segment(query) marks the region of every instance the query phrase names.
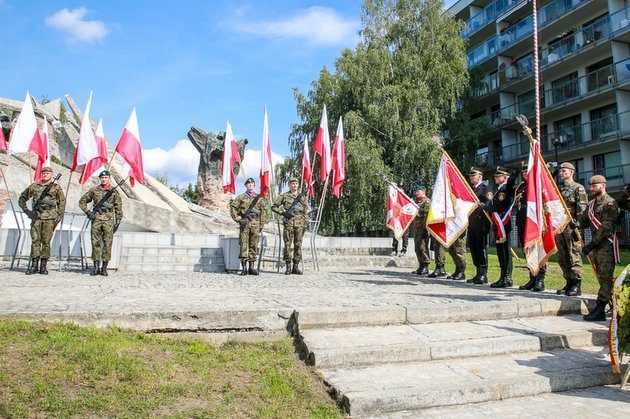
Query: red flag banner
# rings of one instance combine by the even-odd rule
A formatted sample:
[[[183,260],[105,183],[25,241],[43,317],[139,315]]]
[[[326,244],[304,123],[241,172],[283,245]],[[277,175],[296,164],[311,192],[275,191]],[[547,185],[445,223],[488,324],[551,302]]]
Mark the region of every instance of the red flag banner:
[[[226,127],[223,156],[222,161],[222,185],[224,193],[230,193],[235,194],[236,190],[235,183],[234,164],[241,162],[240,154],[233,133],[231,125],[228,120]]]
[[[389,185],[389,191],[386,227],[392,230],[397,240],[400,240],[407,229],[417,214],[419,206],[394,184],[390,182]]]
[[[309,187],[309,195],[312,199],[314,196],[314,188],[307,186],[312,184],[312,173],[308,145],[307,137],[305,135],[304,140],[304,146],[302,160],[302,174],[305,186],[305,187]]]
[[[81,184],[85,184],[94,173],[100,168],[107,165],[108,161],[108,156],[106,143],[102,121],[102,119],[100,119],[95,135],[95,139],[97,144],[98,155],[85,164],[78,182]]]
[[[332,192],[338,198],[340,198],[341,188],[345,180],[345,139],[343,129],[343,124],[342,117],[340,117],[332,153],[332,169],[333,173]]]
[[[2,128],[0,124],[0,151],[4,150],[6,154],[7,152],[8,154],[8,145]]]
[[[261,157],[260,180],[260,194],[263,199],[269,191],[272,180],[272,174],[273,170],[272,163],[272,155],[270,143],[270,136],[268,124],[268,117],[267,108],[265,105],[264,114],[262,149]]]
[[[328,177],[331,167],[331,162],[330,139],[328,127],[327,112],[326,105],[324,105],[320,124],[314,143],[314,153],[321,155],[320,170],[320,181],[324,182]]]
[[[116,151],[124,160],[128,167],[129,184],[133,187],[136,181],[144,185],[144,177],[142,153],[138,123],[135,108],[133,108],[130,116],[117,145]]]

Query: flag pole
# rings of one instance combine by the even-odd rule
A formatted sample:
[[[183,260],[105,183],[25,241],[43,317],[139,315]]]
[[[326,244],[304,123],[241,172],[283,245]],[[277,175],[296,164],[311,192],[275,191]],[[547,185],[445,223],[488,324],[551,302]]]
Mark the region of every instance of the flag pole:
[[[70,171],[66,188],[65,193],[65,197],[64,206],[62,212],[61,222],[59,228],[60,235],[59,240],[59,270],[62,271],[62,243],[64,227],[65,215],[68,199],[69,189],[73,173],[73,171]],[[71,225],[68,230],[68,258],[70,258],[70,237]]]

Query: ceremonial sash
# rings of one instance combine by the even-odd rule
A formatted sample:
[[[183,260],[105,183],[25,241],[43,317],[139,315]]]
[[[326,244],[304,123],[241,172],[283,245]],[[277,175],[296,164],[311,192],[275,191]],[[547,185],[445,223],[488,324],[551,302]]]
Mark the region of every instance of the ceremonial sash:
[[[613,228],[613,233],[608,239],[609,242],[612,243],[613,247],[614,259],[616,265],[621,263],[619,247],[618,239],[616,233]],[[601,228],[601,222],[595,215],[594,210],[595,202],[594,198],[589,204],[589,208],[588,212],[589,218],[592,224],[595,229]]]
[[[510,220],[511,213],[513,205],[512,205],[509,210],[505,213],[503,217],[500,216],[498,212],[492,212],[492,218],[494,223],[497,229],[497,238],[496,243],[502,243],[506,242],[507,238],[505,227]]]

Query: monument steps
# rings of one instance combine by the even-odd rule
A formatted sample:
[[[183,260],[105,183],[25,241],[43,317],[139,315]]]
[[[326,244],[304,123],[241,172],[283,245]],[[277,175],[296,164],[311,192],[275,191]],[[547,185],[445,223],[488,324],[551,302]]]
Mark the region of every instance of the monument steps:
[[[124,245],[122,249],[118,269],[133,272],[166,272],[170,271],[177,272],[225,272],[225,266],[222,248],[193,246],[149,245]]]

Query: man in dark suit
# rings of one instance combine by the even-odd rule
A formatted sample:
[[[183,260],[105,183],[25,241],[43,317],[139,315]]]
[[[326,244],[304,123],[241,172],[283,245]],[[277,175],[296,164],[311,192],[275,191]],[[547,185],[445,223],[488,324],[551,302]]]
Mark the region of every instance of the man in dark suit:
[[[469,283],[482,284],[488,282],[487,278],[488,260],[487,256],[488,234],[491,226],[490,221],[482,208],[478,207],[469,217],[468,234],[468,246],[470,250],[473,262],[476,268],[476,275],[467,281]],[[469,180],[473,190],[479,200],[483,204],[488,204],[492,199],[493,195],[489,187],[483,180],[483,172],[478,167],[472,167],[469,173]]]

